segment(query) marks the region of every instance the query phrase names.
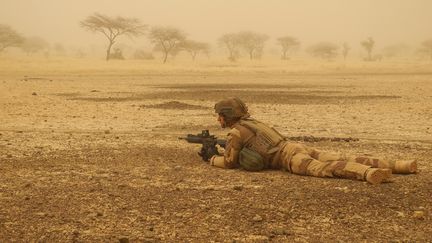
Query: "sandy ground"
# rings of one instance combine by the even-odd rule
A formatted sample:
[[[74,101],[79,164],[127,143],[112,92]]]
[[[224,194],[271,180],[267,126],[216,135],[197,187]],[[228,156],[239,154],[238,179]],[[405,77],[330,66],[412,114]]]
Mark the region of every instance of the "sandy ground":
[[[355,65],[293,63],[276,66],[266,63],[169,65],[69,61],[41,63],[33,61],[0,60],[0,233],[0,241],[85,242],[112,242],[129,240],[133,242],[185,242],[295,242],[432,241],[432,111],[432,64],[389,63],[372,65],[359,63]],[[223,139],[227,131],[218,128],[212,108],[217,99],[235,95],[245,100],[255,118],[270,123],[286,136],[352,137],[360,140],[349,142],[321,141],[307,144],[323,149],[351,153],[378,155],[392,159],[405,158],[419,160],[419,173],[414,175],[396,175],[391,183],[375,186],[357,181],[303,177],[280,171],[251,172],[218,169],[203,163],[197,155],[200,146],[179,141],[177,137],[207,129]]]

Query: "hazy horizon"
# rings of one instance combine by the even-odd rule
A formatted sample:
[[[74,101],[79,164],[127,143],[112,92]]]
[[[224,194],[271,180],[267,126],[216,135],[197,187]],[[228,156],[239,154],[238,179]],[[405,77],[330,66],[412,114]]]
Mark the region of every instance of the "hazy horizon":
[[[424,40],[432,37],[432,31],[429,26],[432,21],[432,16],[429,12],[432,7],[432,1],[424,0],[405,1],[401,0],[382,0],[378,1],[368,0],[361,1],[347,0],[335,0],[319,1],[315,0],[297,1],[270,0],[266,1],[252,0],[239,0],[235,1],[223,0],[218,1],[202,0],[190,0],[186,1],[174,0],[155,1],[143,0],[128,0],[120,2],[112,0],[102,1],[98,0],[90,1],[78,0],[74,1],[36,0],[2,0],[2,8],[0,8],[0,24],[9,25],[25,36],[40,36],[52,43],[61,43],[74,46],[93,45],[101,46],[106,44],[103,36],[85,31],[79,26],[79,22],[88,16],[96,12],[111,16],[138,17],[143,23],[152,26],[158,25],[178,27],[188,34],[191,39],[213,43],[224,33],[248,30],[266,34],[271,38],[267,44],[271,46],[275,45],[275,38],[286,35],[294,36],[300,40],[303,46],[322,41],[329,41],[339,44],[343,42],[347,42],[357,49],[360,42],[370,36],[374,38],[378,49],[390,44],[406,43],[412,46],[417,45]],[[140,46],[148,45],[148,40],[144,37],[131,40],[123,36],[119,42]]]

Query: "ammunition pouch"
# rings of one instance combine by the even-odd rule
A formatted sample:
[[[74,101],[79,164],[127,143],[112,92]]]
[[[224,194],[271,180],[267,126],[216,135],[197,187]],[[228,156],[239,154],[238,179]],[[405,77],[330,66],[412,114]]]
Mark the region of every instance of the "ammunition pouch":
[[[266,166],[264,159],[259,153],[252,150],[248,148],[245,147],[240,151],[239,156],[239,163],[242,168],[248,171],[258,171],[263,170]]]

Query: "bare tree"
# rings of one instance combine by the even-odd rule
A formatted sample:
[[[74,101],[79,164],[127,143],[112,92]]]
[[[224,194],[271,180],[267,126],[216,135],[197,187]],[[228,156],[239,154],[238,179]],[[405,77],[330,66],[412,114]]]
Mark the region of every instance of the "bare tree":
[[[224,47],[228,50],[229,54],[228,60],[233,61],[233,62],[236,61],[240,54],[239,50],[240,46],[240,42],[238,34],[234,33],[227,33],[229,34],[224,34],[224,35],[220,37],[218,41],[220,46]]]
[[[337,56],[338,45],[332,43],[326,42],[323,42],[316,44],[308,48],[308,52],[313,56],[322,58],[330,61],[333,58]]]
[[[291,52],[300,46],[300,42],[295,38],[290,36],[284,36],[277,39],[278,44],[281,45],[282,49],[282,59],[285,60],[289,59],[288,55],[287,57],[288,52]]]
[[[48,49],[50,45],[49,44],[46,40],[40,37],[28,37],[30,38],[26,38],[20,46],[23,51],[28,55],[29,55]]]
[[[169,54],[177,55],[179,50],[179,46],[186,38],[186,34],[177,28],[171,27],[153,27],[150,32],[149,37],[151,42],[155,44],[155,51],[162,51],[164,55],[163,58],[163,63],[166,63]]]
[[[347,55],[348,57],[348,54],[351,48],[350,47],[347,42],[344,42],[342,45],[342,54],[345,62]]]
[[[432,39],[428,39],[430,40],[424,40],[426,41],[422,42],[420,49],[417,51],[420,53],[426,55],[430,57],[430,60],[432,60]]]
[[[24,40],[24,38],[9,26],[0,24],[0,53],[5,49],[9,47],[16,47],[20,45]]]
[[[209,44],[207,43],[190,40],[186,40],[179,46],[186,51],[191,55],[193,61],[196,57],[199,53],[202,53],[206,54],[209,52],[210,48]]]
[[[249,31],[244,31],[246,32],[242,32],[238,33],[238,38],[240,46],[248,53],[250,59],[256,59],[261,57],[263,50],[265,42],[266,41],[268,40],[268,36],[266,35],[253,32]]]
[[[372,52],[375,45],[375,42],[372,37],[369,37],[369,38],[365,40],[360,43],[367,52],[368,54],[368,56],[366,60],[368,61],[372,61],[373,60],[372,57]]]
[[[146,30],[146,25],[141,24],[140,20],[133,18],[115,17],[111,17],[97,13],[92,14],[94,15],[89,16],[84,20],[80,22],[81,27],[93,32],[98,32],[103,34],[108,40],[108,44],[106,52],[106,60],[109,61],[110,57],[111,48],[116,41],[116,38],[121,35],[126,35],[130,37],[135,37],[144,34],[145,28]]]

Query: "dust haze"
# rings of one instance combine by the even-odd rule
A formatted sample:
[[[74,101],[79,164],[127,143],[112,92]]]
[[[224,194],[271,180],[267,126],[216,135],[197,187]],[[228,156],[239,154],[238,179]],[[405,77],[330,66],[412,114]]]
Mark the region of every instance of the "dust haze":
[[[73,47],[85,49],[91,46],[104,49],[103,37],[86,32],[79,26],[79,21],[96,12],[110,16],[136,17],[149,26],[174,26],[187,33],[189,38],[210,43],[217,49],[216,41],[222,34],[241,31],[254,31],[268,35],[267,49],[277,49],[276,38],[287,35],[295,37],[302,43],[302,48],[322,41],[333,42],[339,45],[346,41],[352,48],[361,50],[359,44],[364,38],[373,37],[377,43],[377,49],[403,44],[413,49],[417,48],[423,40],[432,38],[430,23],[432,18],[428,10],[432,8],[432,2],[425,0],[406,1],[402,0],[365,1],[341,0],[319,1],[292,1],[272,0],[264,2],[259,0],[243,1],[200,1],[196,0],[184,1],[169,0],[160,2],[131,0],[119,2],[114,0],[104,1],[62,1],[46,0],[42,1],[28,0],[3,0],[0,12],[0,23],[11,26],[19,33],[27,37],[37,36],[43,38],[53,45],[59,43],[69,48]],[[137,39],[122,38],[118,44],[125,44],[135,47],[152,48],[145,35]]]
[[[107,1],[1,0],[0,15],[0,242],[335,242],[428,242],[432,233],[432,111],[432,58],[431,1],[421,0],[342,1],[222,0]],[[235,95],[246,102],[253,117],[273,126],[290,140],[320,149],[352,154],[383,157],[391,160],[417,159],[419,173],[393,176],[391,182],[373,186],[361,181],[300,176],[281,171],[248,172],[243,170],[226,170],[208,166],[197,154],[201,146],[177,139],[188,134],[197,134],[206,129],[219,138],[226,138],[227,130],[219,128],[213,109],[215,102]]]

